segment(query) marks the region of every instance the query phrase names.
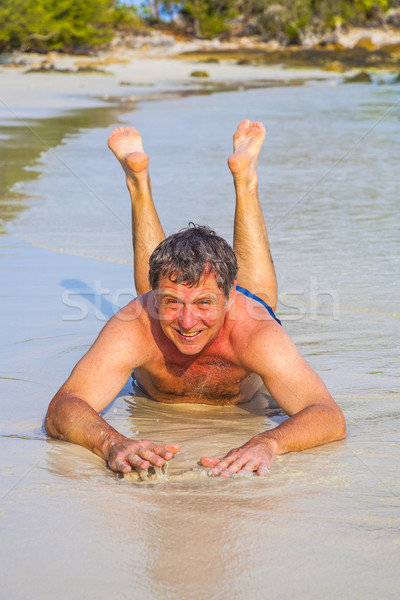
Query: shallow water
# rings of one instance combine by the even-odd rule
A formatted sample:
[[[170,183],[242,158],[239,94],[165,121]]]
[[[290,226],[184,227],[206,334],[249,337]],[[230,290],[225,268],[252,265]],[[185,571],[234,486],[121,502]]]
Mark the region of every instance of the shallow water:
[[[55,594],[60,598],[241,598],[356,598],[396,598],[399,584],[399,398],[397,349],[399,332],[399,122],[398,85],[343,85],[333,82],[315,82],[296,88],[254,90],[142,104],[141,110],[121,115],[120,122],[134,124],[141,131],[150,157],[154,196],[167,234],[192,221],[209,224],[230,240],[233,217],[233,190],[225,160],[231,151],[231,135],[242,117],[264,121],[268,139],[260,160],[260,191],[280,286],[279,316],[309,362],[321,375],[347,416],[348,440],[277,458],[267,478],[247,477],[223,481],[202,476],[197,460],[204,454],[221,454],[283,418],[262,392],[248,405],[237,407],[161,405],[136,394],[129,382],[104,417],[124,434],[181,443],[182,451],[170,464],[167,479],[148,483],[129,482],[108,471],[100,459],[81,448],[45,438],[41,423],[48,401],[111,313],[132,295],[129,206],[120,167],[105,146],[109,123],[71,134],[36,161],[37,179],[20,183],[13,188],[34,203],[6,226],[13,236],[1,236],[2,253],[14,268],[2,268],[9,323],[2,340],[4,387],[8,401],[3,406],[1,443],[3,447],[1,520],[6,551],[2,565],[4,584],[14,598],[47,598]],[[48,248],[65,250],[63,254],[48,252]]]

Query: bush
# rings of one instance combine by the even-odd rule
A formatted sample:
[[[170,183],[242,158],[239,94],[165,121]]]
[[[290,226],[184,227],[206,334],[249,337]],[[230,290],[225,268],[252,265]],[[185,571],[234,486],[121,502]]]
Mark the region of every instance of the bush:
[[[199,37],[210,38],[217,36],[226,31],[229,27],[228,21],[235,16],[234,4],[233,0],[218,1],[212,0],[196,0],[185,2],[182,9],[182,16],[191,22],[195,35]]]
[[[273,38],[290,43],[300,43],[308,33],[319,34],[335,29],[338,25],[365,24],[371,20],[380,21],[384,11],[388,10],[393,4],[395,0],[283,0],[279,1],[273,0],[266,0],[262,2],[258,0],[242,0],[240,4],[242,13],[249,19],[255,20],[263,30],[267,39]]]
[[[14,49],[40,51],[55,50],[64,50],[75,51],[105,43],[112,38],[114,26],[129,21],[132,10],[110,0],[0,0],[0,51],[9,51]]]

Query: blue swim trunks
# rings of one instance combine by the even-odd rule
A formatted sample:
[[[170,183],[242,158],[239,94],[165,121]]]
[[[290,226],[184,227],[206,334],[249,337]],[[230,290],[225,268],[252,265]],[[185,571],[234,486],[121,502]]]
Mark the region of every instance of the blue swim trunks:
[[[245,288],[244,288],[240,286],[236,286],[236,290],[248,297],[253,299],[262,304],[267,310],[272,317],[276,320],[279,325],[281,325],[281,321],[276,317],[271,307],[263,300]]]

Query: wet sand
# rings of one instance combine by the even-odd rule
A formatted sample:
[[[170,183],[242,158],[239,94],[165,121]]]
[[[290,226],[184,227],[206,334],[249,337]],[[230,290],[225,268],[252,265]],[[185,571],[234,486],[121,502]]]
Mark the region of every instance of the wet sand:
[[[399,314],[384,299],[395,293],[391,268],[386,261],[393,247],[393,215],[371,196],[371,205],[350,206],[350,214],[337,211],[324,197],[320,203],[321,212],[306,210],[285,223],[285,233],[278,233],[289,253],[279,260],[279,273],[300,268],[299,241],[305,254],[306,272],[318,273],[321,279],[328,268],[332,273],[352,272],[351,261],[358,266],[353,286],[341,291],[341,321],[310,320],[291,325],[308,360],[319,370],[344,409],[349,425],[349,440],[277,458],[269,477],[224,481],[197,476],[199,455],[205,450],[220,453],[282,417],[269,408],[267,398],[261,395],[251,407],[163,406],[135,394],[130,381],[105,413],[105,418],[126,435],[183,441],[182,453],[170,465],[171,480],[143,484],[120,479],[100,459],[84,449],[45,437],[42,422],[48,402],[119,303],[133,294],[131,265],[51,252],[9,233],[18,210],[33,205],[35,197],[21,197],[16,183],[40,175],[43,168],[38,162],[50,146],[66,142],[92,127],[110,127],[112,121],[123,119],[123,99],[107,103],[127,87],[120,80],[101,76],[0,72],[3,132],[14,145],[12,153],[2,152],[2,170],[6,164],[11,171],[0,197],[7,209],[5,228],[0,236],[2,402],[0,444],[2,445],[0,527],[3,553],[1,577],[9,598],[396,598],[398,583],[398,393],[392,375],[394,331]],[[174,61],[150,62],[161,70],[152,73],[145,60],[136,72],[136,83],[148,83],[133,90],[143,98],[154,91],[178,95],[187,81],[187,66]],[[373,290],[361,278],[370,235],[376,240],[375,253],[382,273],[386,268],[389,277],[380,279],[374,270]],[[353,219],[358,236],[350,240],[330,230],[334,217],[341,233]],[[238,78],[255,76],[251,66],[234,68]],[[28,77],[34,77],[29,102],[23,96]],[[324,231],[324,206],[333,213]],[[56,126],[58,111],[72,111]],[[322,253],[326,244],[332,247],[328,263]],[[374,223],[380,224],[382,235],[374,238]],[[186,69],[184,76],[176,83],[179,69]],[[27,172],[23,163],[34,153]]]

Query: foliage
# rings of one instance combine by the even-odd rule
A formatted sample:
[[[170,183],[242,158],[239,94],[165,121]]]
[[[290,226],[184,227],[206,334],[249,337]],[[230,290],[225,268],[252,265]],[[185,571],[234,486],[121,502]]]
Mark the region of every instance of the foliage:
[[[247,25],[251,25],[253,30],[263,34],[266,39],[274,38],[286,43],[300,43],[307,34],[316,34],[351,24],[366,24],[370,19],[380,20],[384,12],[390,8],[397,0],[194,0],[190,1],[158,0],[147,0],[142,3],[142,15],[151,23],[161,22],[163,15],[178,16],[179,24],[192,29],[196,36],[211,38],[219,35],[224,32],[238,29],[237,24],[239,20],[245,31]]]
[[[192,23],[195,34],[199,37],[212,38],[222,33],[228,29],[228,23],[236,14],[234,7],[234,0],[195,0],[193,1],[187,1],[183,4],[182,11],[182,15]]]
[[[146,0],[141,3],[140,8],[140,15],[150,24],[159,24],[163,22],[163,17],[170,21],[179,13],[183,5],[183,1],[167,0]]]
[[[175,27],[194,33],[197,37],[212,38],[229,32],[256,32],[266,39],[277,39],[282,43],[301,43],[307,35],[320,34],[341,26],[365,24],[372,20],[382,21],[385,12],[399,0],[179,0],[143,0],[139,16],[136,8],[125,4],[126,0],[0,0],[0,51],[17,49],[41,51],[53,50],[74,51],[83,50],[107,42],[113,35],[115,29],[136,27],[141,21],[155,26],[175,19]]]
[[[279,0],[243,0],[236,4],[245,20],[255,22],[263,31],[266,38],[273,38],[290,43],[300,43],[307,34],[318,34],[329,30],[333,30],[338,26],[346,26],[352,24],[365,24],[369,19],[379,16],[394,3],[390,0]]]
[[[0,0],[0,51],[17,49],[43,51],[60,49],[74,51],[101,44],[109,40],[113,35],[114,27],[131,22],[134,11],[111,0]]]

